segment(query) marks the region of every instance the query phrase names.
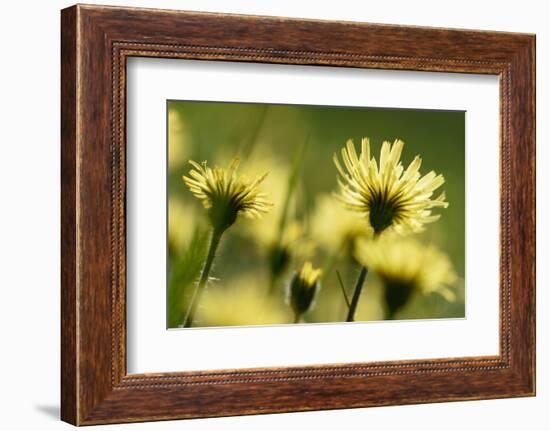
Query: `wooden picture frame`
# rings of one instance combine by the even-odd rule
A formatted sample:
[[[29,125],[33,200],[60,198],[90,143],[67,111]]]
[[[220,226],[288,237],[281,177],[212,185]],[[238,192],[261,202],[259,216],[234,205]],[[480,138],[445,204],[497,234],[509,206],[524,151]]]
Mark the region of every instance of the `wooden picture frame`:
[[[535,35],[414,27],[110,7],[77,5],[62,11],[61,41],[62,173],[62,233],[61,418],[76,425],[347,408],[535,395]],[[126,371],[125,274],[125,64],[131,56],[313,65],[400,70],[454,72],[498,75],[500,79],[501,216],[500,221],[500,355],[494,356],[274,368],[128,375]]]

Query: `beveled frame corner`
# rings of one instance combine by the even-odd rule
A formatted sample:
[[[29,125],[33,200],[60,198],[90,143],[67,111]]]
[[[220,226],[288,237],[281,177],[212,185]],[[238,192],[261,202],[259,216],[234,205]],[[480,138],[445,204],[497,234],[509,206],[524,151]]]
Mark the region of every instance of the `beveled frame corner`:
[[[62,10],[61,46],[62,50],[62,146],[61,150],[62,228],[62,372],[61,419],[76,425],[328,409],[535,395],[535,39],[534,35],[337,22],[79,5]],[[125,327],[125,248],[126,60],[133,56],[387,69],[492,74],[500,77],[501,214],[500,219],[500,355],[494,356],[274,368],[128,375],[126,371]]]

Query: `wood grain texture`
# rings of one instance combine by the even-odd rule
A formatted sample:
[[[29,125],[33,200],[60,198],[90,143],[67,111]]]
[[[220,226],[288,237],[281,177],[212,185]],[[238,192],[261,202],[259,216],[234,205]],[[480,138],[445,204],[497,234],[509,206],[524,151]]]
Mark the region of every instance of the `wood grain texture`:
[[[535,188],[534,98],[535,40],[533,35],[229,15],[79,5],[62,11],[62,419],[76,425],[388,405],[533,395],[535,390]],[[442,358],[430,360],[257,369],[126,375],[125,308],[126,285],[125,250],[126,58],[136,56],[351,67],[493,74],[500,76],[501,134],[501,207],[500,354],[495,357]]]
[[[76,47],[76,9],[72,8],[62,14],[61,31],[61,184],[61,253],[62,257],[61,276],[61,312],[62,316],[61,325],[61,417],[66,421],[73,423],[77,422],[78,397],[77,392],[77,321],[76,276],[76,214],[77,210],[76,201],[76,77],[77,52]]]

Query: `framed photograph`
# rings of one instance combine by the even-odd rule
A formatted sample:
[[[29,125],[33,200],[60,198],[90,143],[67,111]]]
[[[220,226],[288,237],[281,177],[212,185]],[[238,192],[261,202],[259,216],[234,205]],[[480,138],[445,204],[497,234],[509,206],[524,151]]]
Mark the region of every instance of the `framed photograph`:
[[[529,396],[535,392],[535,36],[521,34],[81,5],[62,10],[62,153],[62,420],[81,425]]]

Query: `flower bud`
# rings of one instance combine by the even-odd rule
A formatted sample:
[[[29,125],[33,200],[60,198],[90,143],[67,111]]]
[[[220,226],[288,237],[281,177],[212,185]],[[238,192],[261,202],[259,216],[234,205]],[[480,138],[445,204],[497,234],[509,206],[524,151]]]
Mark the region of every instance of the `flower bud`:
[[[301,315],[302,315],[310,309],[316,294],[320,286],[321,269],[315,269],[310,261],[306,261],[300,270],[294,273],[290,283],[289,294],[289,302],[295,314],[296,322],[299,321]]]

